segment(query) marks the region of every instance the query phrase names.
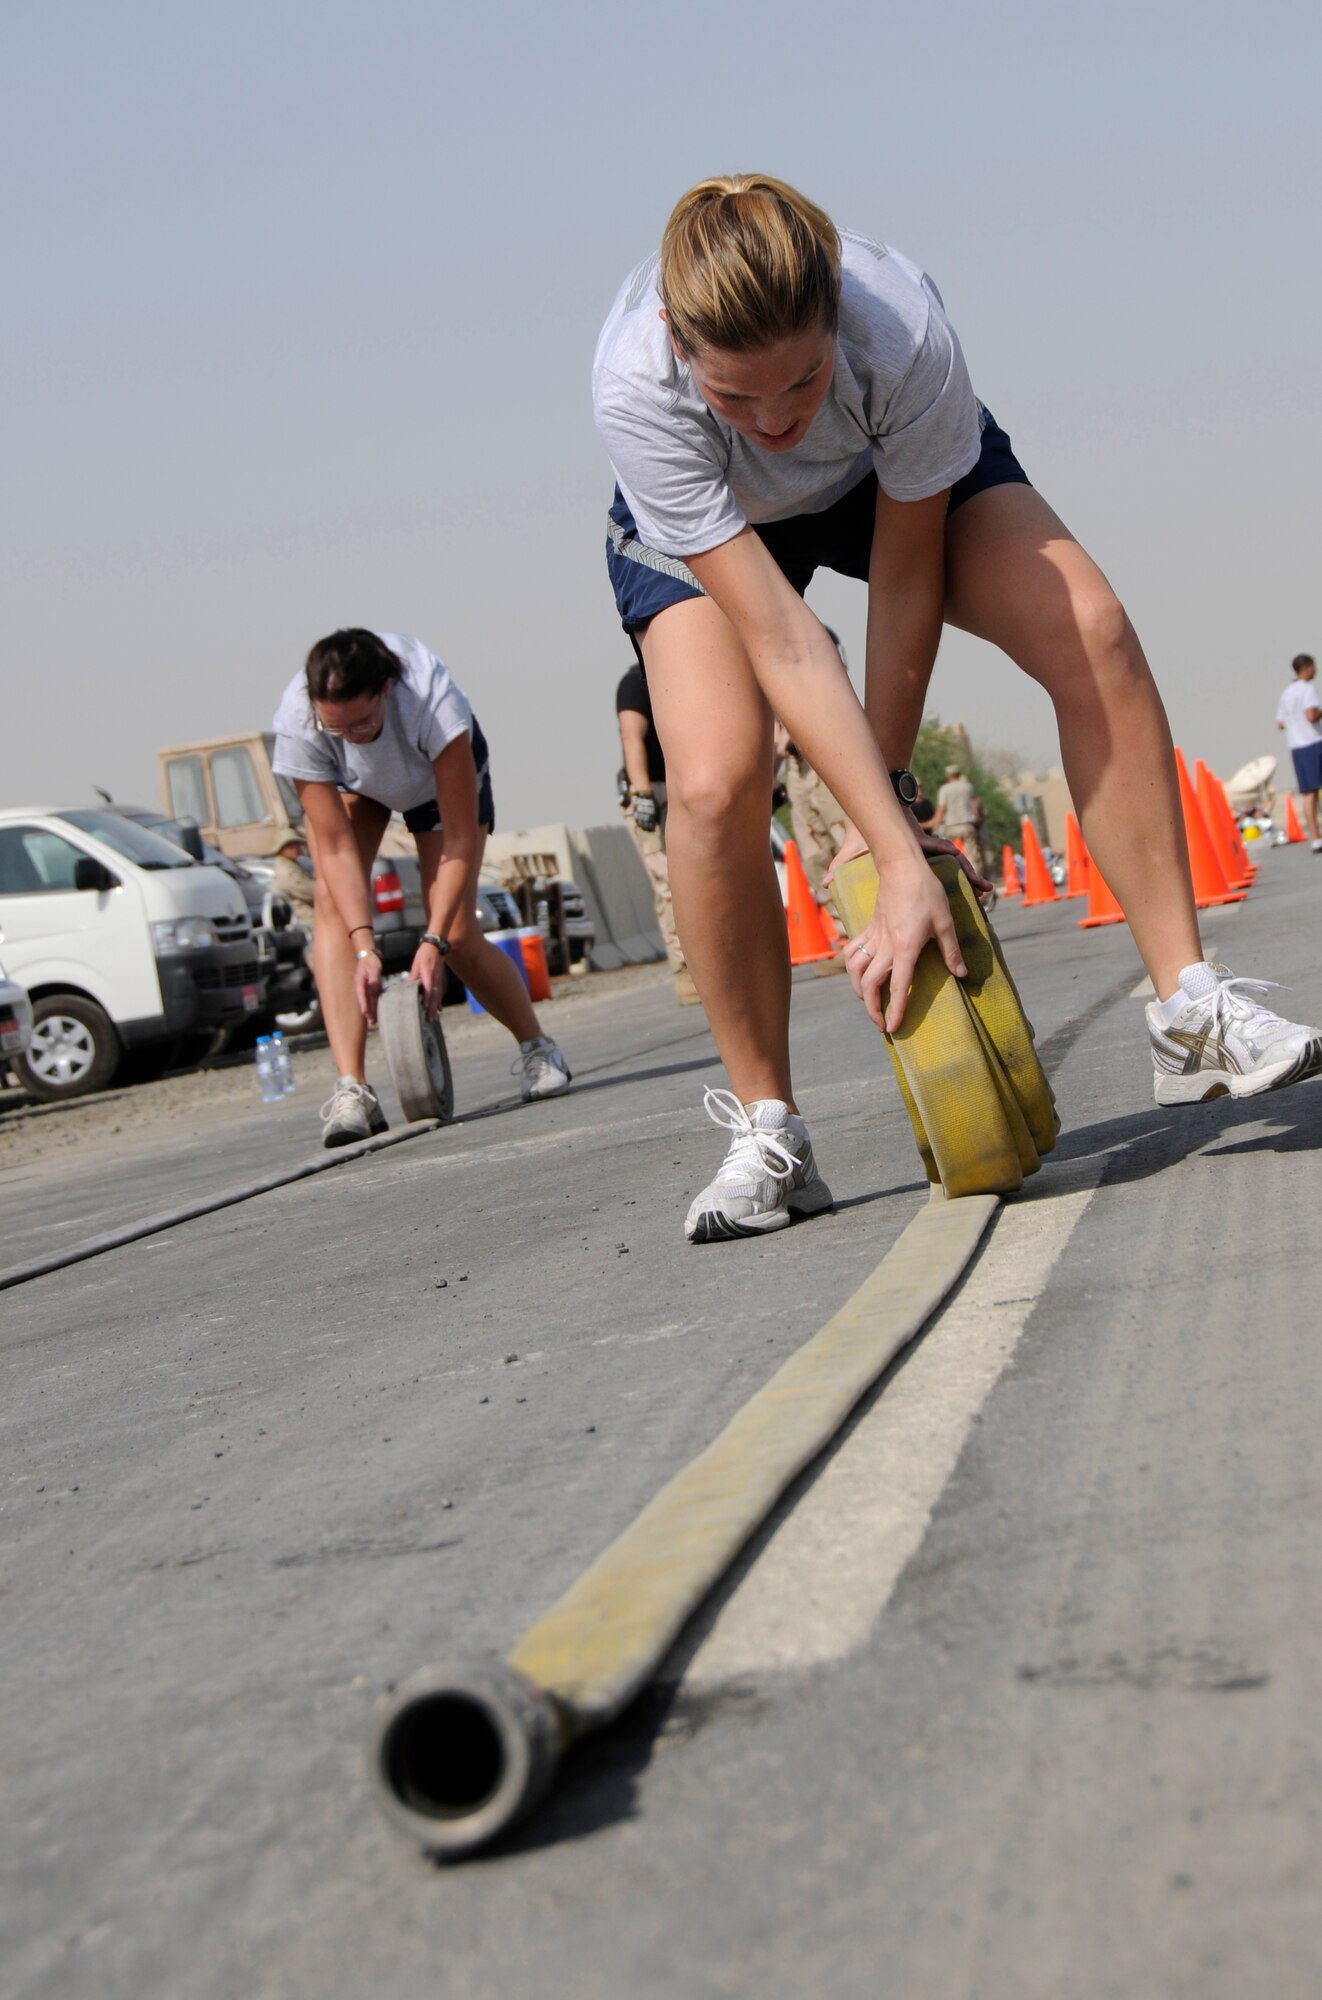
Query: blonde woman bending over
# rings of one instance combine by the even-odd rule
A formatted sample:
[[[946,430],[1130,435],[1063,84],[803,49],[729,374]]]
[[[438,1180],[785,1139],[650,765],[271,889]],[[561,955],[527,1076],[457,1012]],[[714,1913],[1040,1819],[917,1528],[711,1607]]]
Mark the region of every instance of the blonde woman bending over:
[[[1064,765],[1089,846],[1124,909],[1158,997],[1146,1010],[1159,1104],[1265,1092],[1322,1069],[1322,1037],[1261,1007],[1253,984],[1207,964],[1198,934],[1167,718],[1135,632],[1104,576],[1029,482],[1005,433],[977,397],[933,281],[900,253],[846,230],[787,185],[763,175],[704,180],[679,201],[655,254],[626,279],[599,338],[594,365],[595,416],[618,478],[606,553],[622,622],[639,649],[668,766],[670,873],[680,937],[733,1089],[706,1095],[709,1112],[734,1133],[724,1165],[688,1210],[685,1234],[696,1243],[772,1230],[832,1206],[794,1097],[788,1054],[789,970],[785,927],[767,842],[769,750],[774,712],[847,811],[880,876],[875,916],[848,951],[851,980],[875,1022],[899,1026],[918,953],[933,939],[953,974],[965,972],[943,894],[923,855],[947,844],[922,835],[911,815],[910,758],[944,621],[991,641],[1048,690],[1056,710]],[[826,631],[802,599],[818,565],[868,583],[866,689],[861,707]]]

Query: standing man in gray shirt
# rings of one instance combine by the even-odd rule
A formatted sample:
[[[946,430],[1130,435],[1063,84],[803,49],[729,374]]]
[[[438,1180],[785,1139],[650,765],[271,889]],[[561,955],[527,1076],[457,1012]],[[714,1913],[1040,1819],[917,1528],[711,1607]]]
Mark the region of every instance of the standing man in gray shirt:
[[[1322,853],[1322,840],[1319,836],[1318,792],[1322,785],[1322,707],[1315,682],[1316,666],[1313,656],[1300,653],[1292,662],[1294,679],[1281,696],[1276,715],[1277,727],[1285,732],[1291,752],[1297,784],[1314,854]]]

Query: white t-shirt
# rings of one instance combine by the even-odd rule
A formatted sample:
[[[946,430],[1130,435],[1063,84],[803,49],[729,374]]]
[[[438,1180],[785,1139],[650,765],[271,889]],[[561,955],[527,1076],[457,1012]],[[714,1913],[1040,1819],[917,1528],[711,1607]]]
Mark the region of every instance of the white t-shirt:
[[[1315,677],[1307,680],[1297,679],[1285,689],[1278,705],[1276,721],[1285,725],[1287,743],[1291,749],[1306,747],[1322,741],[1322,728],[1307,720],[1306,709],[1313,707],[1322,707],[1322,692]]]
[[[272,768],[290,779],[329,782],[367,796],[400,813],[435,798],[434,758],[460,734],[472,734],[472,709],[442,662],[415,637],[383,632],[375,634],[402,661],[403,677],[390,687],[381,734],[372,742],[350,742],[318,728],[302,669],[287,684],[274,719],[276,739]]]
[[[675,356],[661,311],[656,255],[634,270],[614,302],[598,342],[592,371],[595,420],[644,543],[663,553],[682,557],[705,552],[729,540],[747,525],[824,511],[875,468],[881,488],[896,501],[915,501],[933,496],[973,469],[980,451],[980,412],[957,339],[933,282],[901,253],[842,231],[842,284],[833,383],[807,434],[790,452],[768,453],[734,430],[703,403],[686,364]]]

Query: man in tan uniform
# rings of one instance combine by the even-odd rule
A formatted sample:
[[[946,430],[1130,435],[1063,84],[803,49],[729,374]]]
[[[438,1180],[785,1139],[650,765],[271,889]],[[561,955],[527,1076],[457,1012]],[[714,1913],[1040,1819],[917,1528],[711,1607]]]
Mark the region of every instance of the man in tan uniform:
[[[824,900],[824,878],[844,838],[847,816],[822,779],[790,739],[784,725],[776,721],[774,741],[775,758],[788,801],[794,840],[816,901]]]
[[[294,920],[304,928],[310,942],[313,934],[314,912],[314,883],[311,875],[300,866],[299,857],[307,851],[302,837],[286,824],[277,830],[274,852],[276,856],[271,885],[272,893],[284,895],[290,903]]]
[[[824,781],[793,742],[785,726],[777,719],[774,732],[774,763],[788,801],[794,840],[816,901],[823,902],[825,895],[825,877],[845,837],[849,818]],[[838,651],[842,664],[848,667],[847,654],[837,633],[827,625],[825,629]]]
[[[636,663],[622,676],[617,689],[617,716],[623,760],[621,804],[632,837],[652,884],[658,922],[675,982],[676,998],[680,1005],[699,1004],[699,998],[684,957],[675,924],[664,838],[667,801],[664,754],[653,721],[650,698],[642,668]]]
[[[936,809],[929,827],[932,832],[940,832],[945,839],[961,842],[967,860],[980,875],[984,872],[979,831],[983,816],[982,804],[972,784],[963,774],[959,765],[946,766],[946,782],[938,789]]]

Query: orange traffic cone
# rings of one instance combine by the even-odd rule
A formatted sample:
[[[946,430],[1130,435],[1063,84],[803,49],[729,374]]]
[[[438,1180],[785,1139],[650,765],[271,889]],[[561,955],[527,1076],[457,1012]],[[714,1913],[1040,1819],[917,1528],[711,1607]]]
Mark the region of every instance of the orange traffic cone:
[[[1126,921],[1124,913],[1102,875],[1095,858],[1089,856],[1089,898],[1087,914],[1079,921],[1079,927],[1092,927]]]
[[[791,965],[797,965],[817,962],[833,958],[835,953],[828,939],[819,908],[813,896],[795,842],[786,841],[784,853],[788,898],[786,911]]]
[[[1197,759],[1195,765],[1195,788],[1200,808],[1218,854],[1228,885],[1233,888],[1247,889],[1253,881],[1255,872],[1237,853],[1232,820],[1227,827],[1228,812],[1223,794],[1202,759]]]
[[[1025,866],[1025,890],[1023,907],[1026,908],[1058,900],[1057,891],[1051,879],[1032,820],[1025,817],[1022,822],[1022,842]]]
[[[1202,814],[1181,752],[1177,747],[1175,756],[1196,907],[1202,908],[1243,900],[1244,890],[1230,888]]]
[[[1225,830],[1237,863],[1237,872],[1251,881],[1256,878],[1257,866],[1252,862],[1224,788],[1214,775],[1208,772],[1208,792],[1213,808]]]
[[[1090,858],[1075,816],[1071,811],[1066,814],[1066,835],[1067,881],[1065,893],[1067,899],[1089,894]]]
[[[1306,838],[1298,818],[1292,795],[1286,795],[1285,828],[1288,843],[1297,843],[1304,842]]]
[[[1243,870],[1248,872],[1251,878],[1256,878],[1257,866],[1249,857],[1248,850],[1223,785],[1214,779],[1215,796],[1234,844],[1234,848]]]
[[[1008,843],[1003,846],[1003,875],[1001,894],[1006,897],[1022,894],[1022,886],[1015,860],[1013,849]]]

